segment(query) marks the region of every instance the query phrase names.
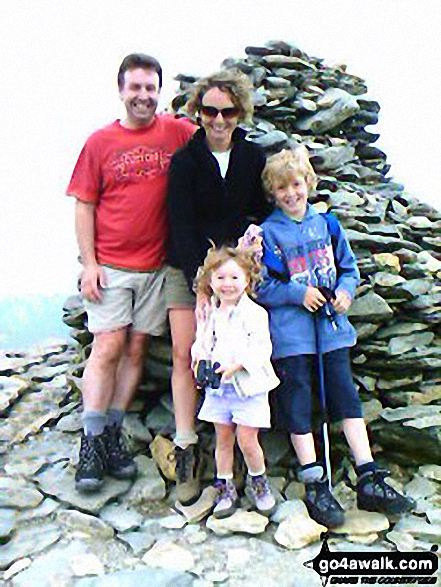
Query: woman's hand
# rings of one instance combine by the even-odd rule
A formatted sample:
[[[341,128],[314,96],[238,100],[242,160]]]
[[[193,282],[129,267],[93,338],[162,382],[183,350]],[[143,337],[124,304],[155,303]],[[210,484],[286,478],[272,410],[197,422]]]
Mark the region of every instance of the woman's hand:
[[[222,375],[222,381],[224,381],[231,378],[234,374],[235,373],[240,370],[243,369],[243,366],[239,364],[235,363],[225,366],[221,366],[216,369],[216,373],[221,373]]]
[[[199,293],[196,297],[196,304],[195,313],[196,319],[198,323],[203,322],[207,320],[211,309],[211,304],[209,298],[204,294]]]
[[[242,237],[239,238],[237,248],[239,249],[246,250],[254,254],[257,260],[261,259],[263,255],[263,249],[262,244],[263,240],[262,236],[262,229],[258,226],[252,223],[247,229]]]

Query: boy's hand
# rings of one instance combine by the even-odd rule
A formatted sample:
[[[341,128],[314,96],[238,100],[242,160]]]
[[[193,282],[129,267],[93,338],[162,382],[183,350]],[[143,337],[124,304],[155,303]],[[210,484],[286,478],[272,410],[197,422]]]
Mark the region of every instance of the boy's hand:
[[[326,301],[326,300],[322,293],[316,287],[308,286],[305,295],[303,303],[304,307],[311,312],[314,312],[320,309]]]
[[[336,292],[336,297],[332,302],[333,306],[337,313],[342,314],[346,312],[349,308],[352,302],[351,296],[344,290],[340,290]]]
[[[238,364],[231,364],[227,366],[220,366],[220,367],[216,369],[216,373],[222,373],[222,381],[226,380],[231,378],[233,374],[243,368],[242,365]]]

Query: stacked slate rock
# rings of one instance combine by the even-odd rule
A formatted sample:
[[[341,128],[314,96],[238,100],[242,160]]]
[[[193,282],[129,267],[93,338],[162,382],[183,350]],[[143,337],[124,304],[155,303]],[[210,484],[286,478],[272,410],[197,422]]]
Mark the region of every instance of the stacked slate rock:
[[[371,129],[378,120],[380,105],[366,96],[367,88],[363,79],[347,73],[345,65],[328,67],[321,58],[311,57],[293,45],[282,42],[270,42],[264,47],[246,47],[244,59],[225,59],[223,68],[236,68],[248,75],[254,87],[255,115],[247,137],[263,146],[269,154],[301,143],[306,146],[319,179],[317,190],[312,202],[321,211],[330,210],[341,220],[357,258],[362,279],[349,315],[358,332],[358,343],[353,352],[354,375],[363,399],[370,400],[384,409],[372,424],[375,439],[388,457],[405,463],[441,463],[441,260],[441,213],[406,193],[405,189],[390,178],[386,154],[373,145],[380,136]],[[148,380],[166,391],[170,372],[170,347],[168,341],[161,340],[153,345],[147,359]],[[87,355],[90,336],[84,326],[84,314],[79,301],[67,303],[65,322],[74,328],[73,335],[83,346],[81,362]],[[180,82],[180,90],[172,104],[174,111],[181,114],[196,76],[179,74],[175,79]],[[170,412],[170,402],[164,394],[161,405]],[[275,448],[273,439],[274,454],[285,454]]]

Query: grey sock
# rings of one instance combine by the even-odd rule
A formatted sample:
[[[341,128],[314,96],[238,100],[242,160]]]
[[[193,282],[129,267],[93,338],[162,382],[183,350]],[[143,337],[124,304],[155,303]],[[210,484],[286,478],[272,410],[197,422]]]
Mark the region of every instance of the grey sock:
[[[109,409],[107,413],[107,420],[106,424],[110,426],[114,425],[118,427],[121,427],[123,421],[126,413],[124,410],[113,409]]]
[[[323,466],[319,463],[315,462],[301,467],[298,472],[298,477],[299,481],[305,484],[310,483],[321,480],[324,474]]]
[[[84,432],[86,436],[97,436],[103,433],[107,418],[107,413],[104,411],[85,410],[82,414],[82,420],[83,424]]]

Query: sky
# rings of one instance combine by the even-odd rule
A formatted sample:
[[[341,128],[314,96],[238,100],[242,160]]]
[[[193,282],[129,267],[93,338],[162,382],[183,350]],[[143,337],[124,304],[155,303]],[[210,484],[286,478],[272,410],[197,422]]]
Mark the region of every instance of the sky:
[[[160,108],[166,107],[176,88],[173,76],[179,73],[207,74],[219,68],[221,61],[228,57],[244,57],[244,47],[276,39],[293,43],[310,55],[323,58],[326,64],[347,63],[348,72],[366,79],[370,96],[381,104],[380,122],[374,129],[382,135],[376,144],[387,153],[394,178],[404,184],[407,191],[441,209],[440,132],[438,99],[441,94],[440,57],[441,3],[437,0],[282,0],[223,0],[217,3],[206,0],[162,0],[158,3],[127,0],[3,0],[0,27],[0,71],[2,82],[2,140],[0,144],[0,195],[1,199],[0,262],[0,295],[74,293],[79,266],[73,225],[74,203],[64,195],[74,164],[85,140],[96,129],[124,115],[117,91],[116,76],[120,62],[126,54],[139,51],[154,55],[161,62],[164,72],[164,88]]]

